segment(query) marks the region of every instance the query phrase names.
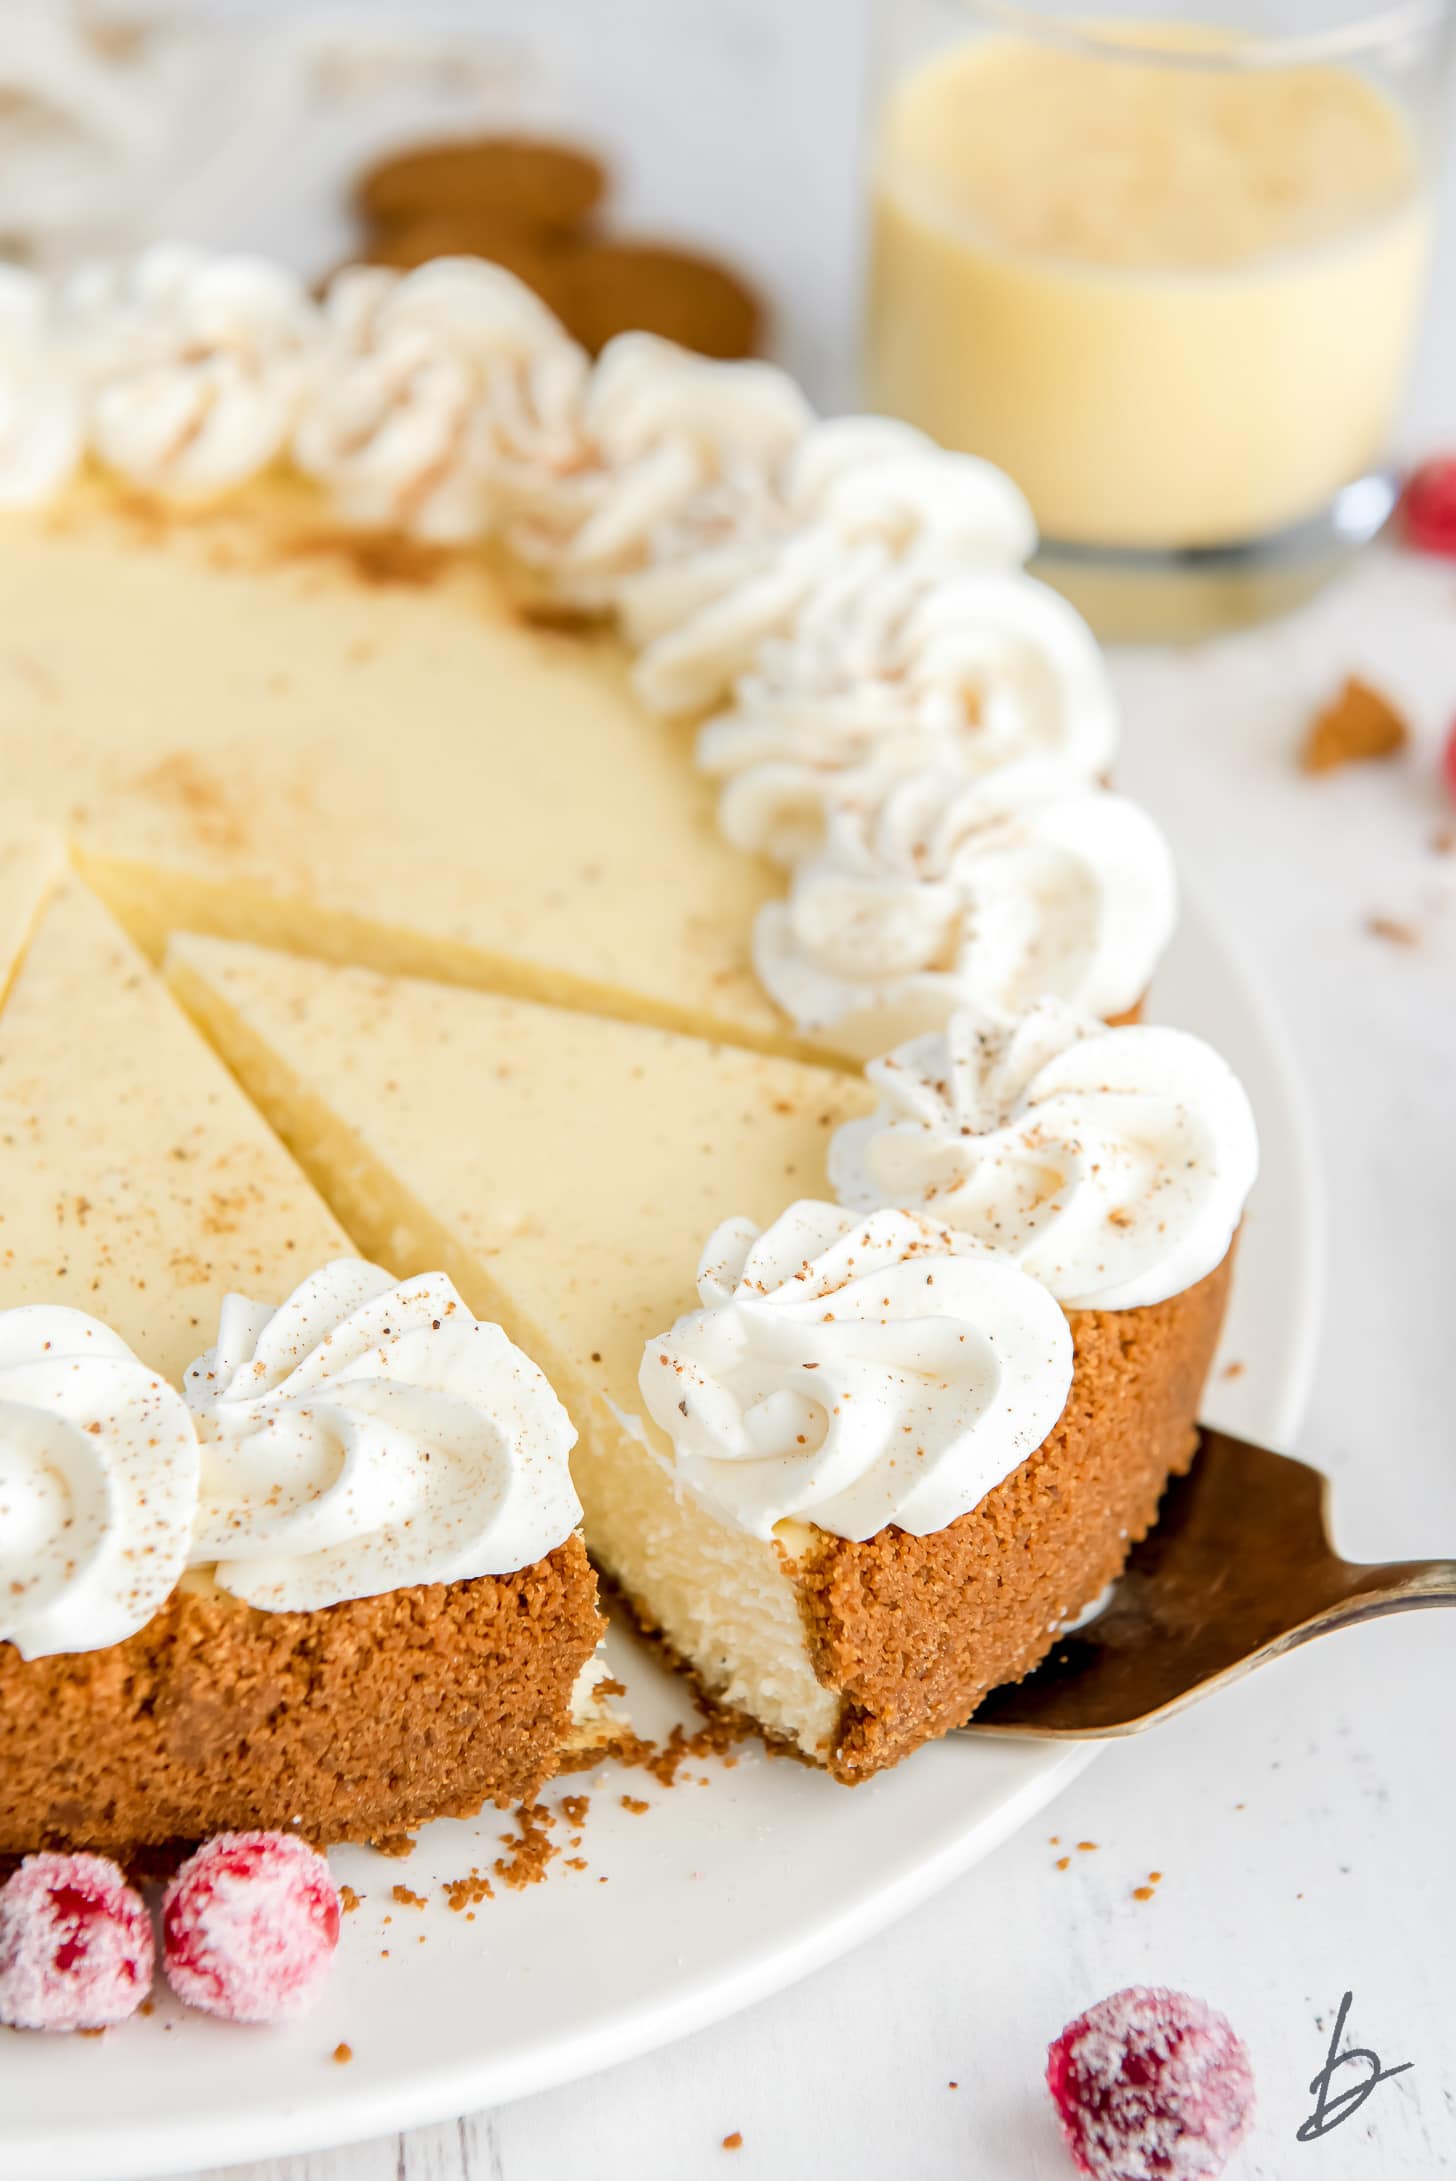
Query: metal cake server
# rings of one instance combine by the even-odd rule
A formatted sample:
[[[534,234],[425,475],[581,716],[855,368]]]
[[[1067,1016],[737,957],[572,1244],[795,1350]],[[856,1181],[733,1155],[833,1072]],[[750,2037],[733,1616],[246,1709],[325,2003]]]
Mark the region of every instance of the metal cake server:
[[[1456,1603],[1456,1559],[1361,1565],[1342,1561],[1331,1549],[1326,1524],[1327,1480],[1318,1470],[1220,1431],[1205,1428],[1193,1469],[1168,1487],[1155,1528],[1134,1552],[1097,1616],[1061,1637],[1044,1663],[1023,1682],[993,1690],[960,1733],[1082,1738],[1121,1736],[1141,1730],[1283,1653],[1328,1632],[1385,1614]]]

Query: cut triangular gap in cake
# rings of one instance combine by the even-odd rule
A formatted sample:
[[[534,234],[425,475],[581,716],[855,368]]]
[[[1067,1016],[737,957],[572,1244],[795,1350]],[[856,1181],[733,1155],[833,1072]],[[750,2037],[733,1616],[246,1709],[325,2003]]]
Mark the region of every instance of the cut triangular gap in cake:
[[[1075,1311],[1068,1322],[1045,1289],[982,1244],[976,1268],[1026,1319],[1006,1332],[1011,1364],[1020,1340],[1037,1433],[941,1521],[834,1512],[838,1530],[798,1517],[743,1513],[761,1450],[773,1471],[782,1446],[740,1445],[729,1482],[675,1456],[677,1408],[691,1427],[702,1386],[665,1342],[660,1360],[685,1372],[681,1402],[651,1403],[672,1432],[658,1430],[639,1382],[646,1347],[694,1308],[694,1265],[720,1222],[747,1221],[714,1244],[753,1287],[752,1232],[767,1227],[789,1251],[787,1293],[797,1278],[794,1223],[828,1259],[854,1221],[822,1203],[834,1130],[869,1107],[865,1086],[819,1068],[515,1000],[314,963],[208,938],[179,936],[167,954],[173,987],[365,1248],[400,1274],[425,1261],[444,1263],[475,1310],[494,1314],[547,1364],[582,1434],[574,1462],[592,1552],[710,1697],[852,1782],[965,1717],[991,1685],[1023,1674],[1045,1652],[1056,1624],[1097,1594],[1150,1521],[1167,1476],[1191,1457],[1193,1415],[1222,1310],[1227,1267],[1165,1304],[1134,1312]],[[805,1446],[790,1409],[765,1403],[764,1428]],[[735,1274],[708,1262],[702,1296],[721,1299]],[[820,1301],[857,1277],[853,1263],[817,1287]],[[906,1470],[887,1487],[892,1508],[915,1473],[912,1441]]]
[[[12,1417],[2,1454],[8,1506],[0,1645],[0,1854],[59,1844],[124,1851],[243,1825],[295,1825],[315,1839],[384,1837],[433,1816],[532,1794],[572,1740],[571,1703],[600,1627],[559,1447],[555,1508],[568,1507],[551,1547],[496,1575],[458,1577],[466,1504],[413,1500],[439,1580],[418,1560],[401,1579],[399,1541],[361,1469],[345,1474],[341,1424],[308,1428],[290,1392],[294,1367],[347,1414],[350,1399],[317,1363],[329,1339],[354,1338],[354,1373],[391,1381],[396,1450],[444,1352],[413,1325],[445,1283],[407,1293],[358,1260],[357,1246],[109,913],[42,843],[0,858],[0,936],[30,929],[0,1017],[0,1395]],[[476,1328],[509,1400],[567,1424],[543,1380],[493,1330]],[[457,1346],[474,1322],[460,1304],[436,1303]]]

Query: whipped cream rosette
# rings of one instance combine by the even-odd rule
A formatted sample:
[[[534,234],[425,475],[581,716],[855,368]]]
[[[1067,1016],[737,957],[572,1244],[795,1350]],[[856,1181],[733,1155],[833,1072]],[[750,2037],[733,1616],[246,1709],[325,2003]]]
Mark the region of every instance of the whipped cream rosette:
[[[1259,1164],[1256,1129],[1247,1095],[1228,1064],[1201,1039],[1178,1029],[1138,1025],[1110,1028],[1049,999],[1010,1023],[960,1011],[943,1031],[918,1038],[870,1065],[867,1074],[882,1099],[876,1114],[841,1127],[830,1146],[830,1176],[838,1198],[857,1213],[888,1204],[920,1212],[1005,1250],[1068,1308],[1131,1309],[1161,1302],[1196,1284],[1223,1262],[1238,1226]]]
[[[97,1650],[122,1642],[146,1624],[168,1597],[186,1563],[198,1488],[198,1449],[192,1419],[181,1395],[138,1359],[120,1338],[87,1314],[62,1306],[31,1305],[0,1312],[0,1639],[14,1644],[24,1659]]]
[[[166,243],[149,249],[128,264],[85,268],[69,282],[62,298],[61,362],[75,371],[82,386],[89,443],[104,464],[160,498],[202,500],[236,487],[272,465],[285,452],[318,356],[318,313],[297,280],[283,269],[257,257],[210,255],[186,246]]]
[[[768,1538],[782,1521],[803,1521],[851,1540],[865,1540],[892,1523],[916,1536],[938,1531],[966,1513],[1040,1445],[1060,1417],[1072,1379],[1072,1343],[1064,1313],[1044,1288],[981,1241],[913,1213],[886,1209],[864,1217],[821,1202],[795,1203],[763,1232],[746,1220],[728,1221],[709,1238],[697,1275],[702,1306],[646,1346],[640,1386],[649,1414],[672,1441],[678,1487],[754,1536]]]
[[[775,485],[785,458],[812,421],[808,403],[788,375],[763,361],[725,362],[694,355],[654,335],[638,332],[619,335],[606,346],[591,372],[581,401],[575,459],[531,479],[508,539],[521,558],[547,573],[559,595],[586,608],[605,609],[620,605],[638,581],[655,583],[653,611],[671,627],[759,569],[764,541],[784,528],[785,518]]]
[[[454,1582],[524,1568],[562,1544],[581,1518],[566,1459],[577,1434],[541,1371],[494,1325],[474,1319],[444,1274],[427,1274],[402,1282],[362,1260],[341,1260],[312,1275],[277,1310],[232,1294],[223,1304],[216,1345],[188,1369],[185,1383],[202,1445],[202,1477],[192,1563],[215,1562],[218,1585],[266,1610],[308,1610],[413,1584]]]
[[[1176,891],[1171,856],[1160,830],[1136,804],[1101,788],[1068,788],[1055,769],[1027,764],[974,783],[941,771],[915,773],[892,785],[877,809],[835,811],[823,851],[798,866],[787,901],[765,904],[754,925],[754,964],[766,989],[804,1034],[869,1059],[910,1035],[942,1026],[960,1006],[1014,1016],[1043,994],[1063,998],[1090,1014],[1106,1017],[1128,1012],[1139,1003],[1175,921]]]
[[[503,268],[474,259],[439,259],[404,275],[377,267],[352,267],[334,277],[325,301],[325,335],[315,386],[294,434],[293,455],[300,469],[326,486],[342,519],[366,527],[394,527],[437,542],[469,542],[491,533],[534,483],[578,462],[588,358],[536,295]]]
[[[50,290],[38,278],[17,268],[0,265],[0,509],[44,504],[71,478],[80,460],[84,442],[82,407],[74,373],[63,367],[54,342]]]
[[[954,567],[940,551],[918,545],[902,562],[837,555],[835,565],[784,633],[768,636],[735,686],[732,706],[705,724],[696,744],[699,768],[721,781],[720,828],[736,846],[789,865],[820,847],[833,809],[873,807],[906,772],[938,766],[975,778],[1030,760],[1057,765],[1071,782],[1095,780],[1109,772],[1120,739],[1117,708],[1104,660],[1085,622],[1059,595],[1017,571]]]
[[[666,713],[698,711],[726,697],[770,641],[789,635],[805,613],[821,619],[832,603],[913,557],[926,575],[1018,564],[1034,546],[1035,534],[1025,499],[1006,477],[981,460],[941,450],[908,427],[873,418],[849,417],[814,424],[787,460],[773,492],[723,549],[665,561],[623,585],[617,603],[624,634],[639,653],[633,684],[648,709]]]

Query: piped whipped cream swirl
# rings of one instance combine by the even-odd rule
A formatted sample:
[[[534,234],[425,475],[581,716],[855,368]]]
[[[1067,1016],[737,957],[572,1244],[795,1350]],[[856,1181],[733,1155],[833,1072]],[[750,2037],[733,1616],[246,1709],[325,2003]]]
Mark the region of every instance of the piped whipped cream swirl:
[[[185,1566],[198,1492],[198,1452],[192,1421],[183,1399],[106,1327],[78,1310],[37,1304],[0,1313],[0,1634],[26,1658],[93,1651],[122,1642],[145,1625],[166,1600]]]
[[[725,697],[772,640],[790,635],[801,616],[823,617],[827,604],[912,559],[925,574],[1016,565],[1033,548],[1035,534],[1026,500],[1002,473],[973,457],[945,452],[905,426],[874,418],[850,417],[814,424],[785,464],[768,518],[740,527],[730,549],[668,561],[623,585],[617,605],[624,634],[638,654],[634,685],[649,709],[666,713],[697,712]]]
[[[865,1540],[891,1523],[915,1535],[934,1533],[968,1512],[1043,1442],[1063,1411],[1072,1375],[1072,1343],[1064,1314],[1048,1292],[1005,1257],[976,1240],[912,1213],[888,1209],[863,1218],[826,1203],[797,1202],[761,1233],[749,1220],[729,1220],[710,1237],[697,1274],[702,1305],[645,1348],[640,1385],[649,1414],[672,1441],[678,1485],[738,1527],[765,1539],[785,1520],[803,1521],[848,1539]]]
[[[212,1563],[220,1586],[265,1610],[309,1610],[414,1584],[458,1581],[522,1569],[563,1543],[580,1518],[566,1459],[576,1433],[541,1371],[494,1325],[474,1319],[445,1275],[433,1273],[402,1282],[362,1260],[341,1260],[312,1275],[277,1310],[232,1294],[223,1304],[216,1345],[188,1369],[185,1383],[202,1445],[202,1482],[191,1562]]]
[[[956,774],[917,772],[892,785],[878,809],[836,812],[823,851],[798,866],[787,900],[764,905],[754,925],[755,970],[770,995],[803,1033],[866,1060],[913,1035],[943,1026],[961,1006],[1000,1016],[1019,1014],[1044,994],[1058,997],[1097,1017],[1126,1013],[1140,1001],[1176,919],[1176,886],[1171,856],[1160,830],[1140,807],[1104,789],[1067,790],[1056,771],[1026,765],[968,784]]]
[[[84,443],[82,408],[73,374],[63,368],[54,342],[49,289],[35,276],[15,268],[0,266],[0,509],[45,504],[71,478],[80,460]]]
[[[591,373],[581,403],[575,459],[532,478],[507,537],[522,559],[548,573],[558,594],[587,608],[616,608],[633,595],[633,582],[651,583],[658,609],[677,622],[759,567],[766,543],[787,525],[776,484],[787,455],[808,428],[813,414],[793,381],[776,367],[758,361],[724,362],[697,356],[651,334],[623,333],[607,344]]]
[[[313,392],[298,421],[292,449],[299,467],[327,487],[341,520],[365,527],[390,527],[438,542],[472,542],[499,528],[510,511],[581,461],[581,408],[590,368],[586,355],[532,291],[501,267],[471,259],[439,259],[403,275],[381,268],[348,268],[332,281],[325,303],[325,335]]]
[[[1059,766],[1069,785],[1106,776],[1120,738],[1117,708],[1101,652],[1080,616],[1058,595],[1021,573],[948,567],[944,554],[917,550],[902,561],[860,564],[842,555],[786,631],[765,640],[735,686],[732,705],[700,730],[698,767],[722,783],[718,823],[729,841],[788,865],[820,848],[835,809],[870,810],[905,773],[937,766],[973,779],[1027,760]]]
[[[876,1114],[841,1127],[831,1145],[829,1174],[839,1200],[858,1214],[889,1204],[921,1213],[1005,1250],[1068,1308],[1130,1309],[1165,1301],[1207,1276],[1226,1256],[1258,1169],[1257,1135],[1248,1097],[1230,1067],[1202,1040],[1178,1029],[1137,1026],[1109,1028],[1049,999],[1009,1024],[957,1012],[943,1032],[927,1035],[872,1063],[867,1072],[882,1098]]]
[[[85,269],[74,276],[63,296],[65,356],[84,390],[89,443],[103,462],[148,491],[176,500],[200,500],[227,491],[270,467],[285,451],[318,355],[317,310],[292,274],[260,258],[212,256],[178,244],[156,245],[127,265]]]

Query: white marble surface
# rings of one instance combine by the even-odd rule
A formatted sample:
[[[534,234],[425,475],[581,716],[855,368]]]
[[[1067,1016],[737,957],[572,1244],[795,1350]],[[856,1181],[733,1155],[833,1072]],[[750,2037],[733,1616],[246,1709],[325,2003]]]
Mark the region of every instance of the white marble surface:
[[[658,2055],[494,2114],[332,2154],[235,2170],[231,2181],[538,2181],[821,2172],[837,2181],[904,2173],[1063,2181],[1070,2171],[1036,2081],[1041,2050],[1068,2014],[1125,1982],[1152,1978],[1202,1992],[1226,2009],[1252,2043],[1261,2089],[1261,2124],[1235,2170],[1248,2181],[1418,2181],[1456,2168],[1456,1895],[1449,1855],[1456,1782],[1449,1689],[1456,1670],[1456,1616],[1421,1615],[1352,1632],[1292,1659],[1147,1738],[1112,1750],[1024,1835],[900,1926],[780,1998]],[[1456,1552],[1456,1145],[1456,858],[1432,853],[1437,830],[1456,819],[1437,782],[1437,749],[1456,712],[1456,568],[1380,552],[1294,620],[1190,651],[1123,653],[1116,665],[1130,720],[1123,780],[1167,822],[1188,878],[1217,904],[1233,939],[1260,962],[1303,1061],[1332,1185],[1328,1320],[1304,1449],[1335,1476],[1338,1542],[1356,1558]],[[854,180],[861,74],[862,0],[616,0],[537,0],[537,6],[478,6],[475,20],[546,25],[599,120],[615,107],[632,148],[629,201],[733,242],[773,285],[783,311],[786,354],[826,401],[844,395],[851,352]],[[1351,668],[1362,668],[1408,705],[1419,743],[1403,762],[1312,783],[1293,770],[1290,754],[1312,705]],[[1353,1988],[1352,2040],[1413,2066],[1319,2144],[1295,2143],[1336,2005]],[[1456,444],[1456,199],[1408,422],[1410,445]],[[213,201],[203,224],[241,240],[278,241],[282,200]],[[1060,1873],[1049,1835],[1098,1843]],[[1412,927],[1411,946],[1371,934],[1372,914]],[[1150,1903],[1131,1897],[1153,1868],[1166,1874]]]

